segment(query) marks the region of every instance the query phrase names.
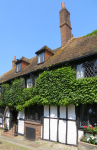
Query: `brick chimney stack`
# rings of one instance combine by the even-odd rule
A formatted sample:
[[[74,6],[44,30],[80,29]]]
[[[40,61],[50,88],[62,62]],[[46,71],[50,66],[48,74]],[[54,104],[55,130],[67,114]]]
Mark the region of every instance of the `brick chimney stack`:
[[[14,60],[12,60],[12,67],[13,69],[16,65],[16,56],[14,56]]]
[[[65,3],[63,2],[61,3],[62,9],[59,11],[60,15],[60,23],[61,37],[61,46],[64,47],[68,41],[69,40],[70,40],[72,36],[71,29],[72,31],[70,20],[70,15],[69,11],[65,8]]]

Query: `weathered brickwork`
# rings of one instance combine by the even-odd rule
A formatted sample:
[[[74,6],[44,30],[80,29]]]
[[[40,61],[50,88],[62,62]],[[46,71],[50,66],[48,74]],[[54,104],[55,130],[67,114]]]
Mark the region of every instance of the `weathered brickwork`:
[[[26,136],[26,127],[35,128],[36,130],[36,140],[42,139],[41,138],[41,128],[42,124],[37,122],[27,121],[25,121],[24,124],[24,136]]]
[[[26,66],[30,65],[29,64],[23,61],[22,60],[21,70],[23,70]]]
[[[69,11],[65,8],[65,5],[64,8],[61,9],[59,13],[60,13],[60,23],[61,37],[61,45],[62,47],[65,46],[68,41],[69,40],[70,40],[72,36],[71,31],[72,27],[71,29],[70,16],[70,15]]]
[[[48,51],[45,51],[45,61],[47,61],[50,57],[50,56],[54,55]]]

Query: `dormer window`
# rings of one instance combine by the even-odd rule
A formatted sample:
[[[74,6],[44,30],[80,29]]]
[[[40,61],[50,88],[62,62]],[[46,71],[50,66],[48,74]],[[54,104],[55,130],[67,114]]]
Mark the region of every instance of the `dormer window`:
[[[39,50],[34,53],[37,54],[37,64],[40,64],[46,62],[50,57],[54,55],[53,51],[52,51],[49,47],[45,46],[43,47]]]
[[[16,66],[16,72],[22,71],[21,70],[21,63],[18,63]]]
[[[45,62],[44,61],[44,52],[40,53],[38,55],[38,64],[41,63]]]

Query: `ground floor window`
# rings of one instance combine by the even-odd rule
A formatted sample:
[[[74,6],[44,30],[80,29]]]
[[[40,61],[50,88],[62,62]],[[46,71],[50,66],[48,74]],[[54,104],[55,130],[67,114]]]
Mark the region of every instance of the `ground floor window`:
[[[94,105],[89,104],[87,105],[81,105],[80,108],[80,126],[82,127],[86,125],[86,126],[90,126],[89,125],[95,126],[96,123],[97,125],[97,104],[92,104]]]
[[[26,120],[29,120],[42,122],[43,116],[43,106],[34,105],[28,108],[25,108],[25,116]]]

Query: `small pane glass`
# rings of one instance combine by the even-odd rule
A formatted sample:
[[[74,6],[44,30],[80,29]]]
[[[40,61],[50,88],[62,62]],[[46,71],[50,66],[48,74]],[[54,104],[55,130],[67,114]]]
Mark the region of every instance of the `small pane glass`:
[[[79,64],[78,66],[77,64],[76,71],[76,79],[84,78],[84,71],[83,64]]]

